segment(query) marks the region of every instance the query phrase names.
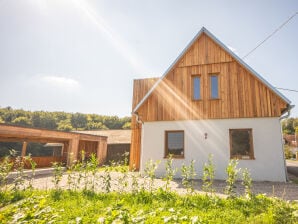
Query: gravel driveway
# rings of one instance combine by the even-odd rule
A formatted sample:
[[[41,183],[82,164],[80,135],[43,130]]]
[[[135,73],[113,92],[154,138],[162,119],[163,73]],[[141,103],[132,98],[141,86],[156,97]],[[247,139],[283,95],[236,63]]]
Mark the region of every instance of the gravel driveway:
[[[286,183],[280,182],[273,182],[264,181],[260,182],[253,182],[252,192],[256,194],[265,194],[268,196],[274,196],[286,200],[298,200],[298,184],[291,182]],[[127,177],[123,179],[127,182],[127,186],[123,188],[119,182],[119,180],[123,174],[115,172],[111,172],[111,189],[115,191],[119,189],[125,191],[130,191],[132,186],[132,180],[131,175],[137,175],[137,173],[129,173]],[[48,175],[49,176],[37,176],[33,183],[34,188],[41,189],[50,189],[54,187],[52,180],[53,180],[53,177]],[[180,179],[175,179],[170,185],[171,190],[182,194],[186,193],[186,189],[182,185]],[[224,197],[223,193],[226,185],[225,181],[219,180],[214,180],[214,188],[216,193]],[[96,184],[96,190],[103,191],[103,184],[101,176],[105,173],[97,173]],[[137,176],[138,184],[139,189],[143,186],[148,186],[148,179]],[[64,174],[62,179],[60,183],[59,182],[59,187],[66,189],[68,188],[68,183],[67,181],[68,175]],[[194,183],[194,187],[197,193],[204,193],[201,191],[202,181],[200,180],[195,180]],[[164,187],[165,182],[160,179],[154,179],[154,188]],[[244,189],[240,182],[237,182],[235,191],[239,194],[243,194]],[[81,184],[81,189],[84,184]]]

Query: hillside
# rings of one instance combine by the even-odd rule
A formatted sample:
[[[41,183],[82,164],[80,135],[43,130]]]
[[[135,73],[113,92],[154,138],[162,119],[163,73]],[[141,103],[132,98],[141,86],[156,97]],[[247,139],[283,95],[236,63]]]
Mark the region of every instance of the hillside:
[[[54,130],[68,131],[77,130],[96,130],[119,129],[129,129],[130,125],[131,117],[126,117],[120,118],[117,116],[110,116],[94,114],[73,113],[61,112],[34,111],[28,111],[21,109],[14,109],[11,107],[0,108],[0,123],[3,123],[28,127],[38,128],[42,128]]]

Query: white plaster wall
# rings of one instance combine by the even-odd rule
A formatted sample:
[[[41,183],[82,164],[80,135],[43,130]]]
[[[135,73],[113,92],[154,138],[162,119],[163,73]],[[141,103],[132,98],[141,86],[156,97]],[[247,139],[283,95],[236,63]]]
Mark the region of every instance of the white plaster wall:
[[[196,165],[197,178],[202,178],[202,166],[207,160],[209,154],[213,154],[213,159],[215,166],[215,179],[226,179],[226,175],[225,170],[230,158],[229,129],[251,128],[253,136],[253,143],[255,160],[239,160],[238,168],[249,168],[253,180],[257,180],[278,181],[282,182],[286,181],[285,165],[282,148],[282,140],[280,122],[278,118],[244,118],[242,119],[217,119],[209,120],[177,121],[145,122],[143,126],[142,135],[141,164],[141,171],[144,170],[146,162],[151,159],[155,161],[159,160],[161,162],[156,173],[159,176],[163,176],[165,171],[164,147],[165,141],[165,130],[184,130],[184,159],[174,159],[173,163],[175,167],[180,168],[183,164],[189,164],[192,159],[196,160],[195,167]],[[207,133],[207,138],[206,140],[203,133]],[[175,176],[180,178],[180,172]]]

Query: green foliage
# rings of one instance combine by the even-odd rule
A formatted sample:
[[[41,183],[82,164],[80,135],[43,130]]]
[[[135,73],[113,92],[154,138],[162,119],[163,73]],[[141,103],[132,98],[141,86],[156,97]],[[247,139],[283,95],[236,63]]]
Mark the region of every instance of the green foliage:
[[[92,152],[90,159],[87,163],[87,168],[92,175],[91,178],[91,191],[95,191],[96,175],[98,169],[99,163],[95,154],[93,153]]]
[[[4,157],[0,163],[0,189],[4,188],[4,190],[6,189],[7,185],[7,181],[9,173],[12,169],[13,165],[13,162],[11,162],[11,157],[9,156],[5,156],[7,157]]]
[[[24,184],[25,180],[24,167],[25,163],[24,162],[26,159],[26,157],[24,158],[20,156],[17,156],[14,161],[15,178],[13,180],[13,189],[14,191],[18,191],[22,189],[23,191],[25,188]]]
[[[59,121],[58,125],[57,130],[65,131],[69,131],[73,130],[73,129],[70,119],[65,119],[67,120],[63,120]]]
[[[130,129],[131,117],[126,117],[120,118],[116,116],[108,116],[93,114],[72,113],[60,112],[56,112],[34,111],[34,112],[22,110],[15,110],[9,106],[5,108],[0,108],[0,123],[5,123],[26,126],[30,127],[51,129],[54,130],[69,131],[77,129],[78,130],[95,130],[118,129]]]
[[[288,145],[284,145],[284,154],[286,159],[290,159],[293,158],[294,155],[292,151],[291,150],[290,146]]]
[[[143,191],[135,194],[127,193],[101,193],[97,194],[88,192],[74,192],[62,191],[58,194],[50,192],[36,191],[29,195],[27,194],[25,199],[6,207],[1,211],[0,218],[0,223],[216,223],[285,223],[289,224],[298,222],[297,214],[298,206],[297,202],[287,202],[259,195],[250,200],[242,198],[225,199],[203,195],[191,195],[181,196],[174,193],[159,191],[152,193]],[[13,198],[14,192],[10,192]]]
[[[9,207],[10,209],[5,211],[4,213],[0,214],[0,223],[53,223],[57,220],[58,216],[58,211],[55,211],[52,207],[47,204],[49,195],[44,196],[40,195],[36,196],[35,195],[24,199],[15,204],[13,204]]]
[[[250,175],[250,173],[247,168],[245,168],[242,173],[242,185],[244,186],[245,190],[245,197],[247,198],[251,198],[252,194],[252,179]]]
[[[104,174],[102,176],[103,187],[106,193],[109,193],[111,190],[111,173],[109,168],[107,167],[105,167]]]
[[[50,113],[41,111],[37,111],[32,113],[31,120],[33,127],[40,128],[50,129],[55,130],[57,127],[56,121],[53,113]]]
[[[194,181],[193,181],[196,175],[195,169],[194,166],[195,161],[193,160],[192,160],[189,166],[187,166],[183,164],[181,168],[182,181],[182,185],[187,189],[187,192],[192,193],[193,193],[194,189]]]
[[[169,189],[170,182],[174,179],[173,178],[175,175],[177,171],[177,168],[173,168],[173,161],[172,154],[169,154],[167,158],[166,165],[165,170],[166,168],[166,173],[164,179],[166,183],[165,186],[165,190],[168,191]]]
[[[213,185],[215,174],[215,167],[213,161],[213,155],[211,154],[209,154],[208,158],[208,162],[204,164],[203,169],[203,175],[202,179],[203,183],[202,187],[203,191],[212,193],[214,192]]]
[[[31,122],[30,118],[26,117],[21,116],[23,117],[18,117],[13,120],[12,123],[16,125],[23,126],[31,126]]]
[[[72,114],[71,119],[71,123],[72,127],[74,127],[77,131],[79,127],[81,129],[82,129],[87,126],[87,115],[80,113],[74,113],[76,114]]]
[[[236,193],[234,189],[236,188],[235,183],[237,179],[238,174],[240,171],[240,167],[239,169],[237,168],[238,162],[237,160],[231,159],[226,169],[227,177],[226,181],[227,185],[225,191],[225,193],[229,195],[230,197],[234,197]],[[246,178],[248,178],[247,176]],[[248,181],[247,179],[246,181]]]
[[[152,191],[153,182],[159,162],[148,161],[146,173],[152,182],[148,184],[148,190],[139,190],[138,183],[139,173],[129,173],[127,167],[117,168],[105,167],[103,172],[98,169],[98,162],[94,154],[86,161],[85,153],[81,152],[82,160],[70,167],[72,180],[67,190],[63,190],[58,187],[62,177],[62,168],[60,164],[53,164],[54,168],[53,178],[55,186],[55,190],[45,191],[30,189],[20,191],[20,187],[12,190],[6,189],[0,191],[0,223],[288,223],[298,223],[298,203],[285,201],[267,197],[263,195],[251,195],[251,179],[247,169],[242,172],[242,183],[245,188],[246,197],[235,197],[221,198],[215,195],[186,194],[182,195],[160,189]],[[183,176],[187,182],[186,188],[192,189],[190,181],[195,177],[194,161],[188,166],[184,166]],[[234,185],[238,170],[236,161],[231,161],[227,169],[229,184]],[[115,175],[121,185],[116,192],[112,192],[112,184],[118,181],[112,180],[111,171],[118,171],[121,175]],[[10,168],[9,161],[1,161],[0,165],[1,171],[5,176]],[[96,193],[95,184],[97,180],[96,174],[100,171],[102,175],[100,179],[101,193]],[[168,178],[172,179],[173,175],[172,161],[168,158]],[[213,168],[208,170],[208,178],[214,172],[213,161],[211,155],[206,167],[211,166]],[[127,193],[124,189],[130,184],[124,178],[131,179],[131,193]],[[22,173],[23,166],[19,164],[19,172]],[[81,181],[76,173],[82,173]],[[26,157],[26,161],[31,163],[30,157]],[[33,173],[36,165],[31,164]],[[9,167],[3,169],[4,165]]]
[[[155,173],[157,169],[160,162],[160,161],[153,162],[153,161],[151,158],[150,160],[146,162],[144,171],[147,178],[149,178],[149,189],[151,193],[153,190],[154,185]]]
[[[284,134],[294,134],[295,132],[295,130],[298,126],[298,118],[287,118],[282,121],[282,129]]]
[[[59,190],[59,183],[61,182],[63,174],[63,168],[61,163],[55,162],[52,164],[53,172],[53,177],[52,181],[54,185],[55,189],[55,190]]]
[[[131,129],[131,122],[126,122],[122,127],[122,129]]]

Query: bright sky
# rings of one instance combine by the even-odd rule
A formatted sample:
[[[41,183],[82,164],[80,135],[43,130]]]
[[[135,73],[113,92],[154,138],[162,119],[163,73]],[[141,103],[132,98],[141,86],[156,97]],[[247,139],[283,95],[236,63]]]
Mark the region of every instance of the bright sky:
[[[127,116],[131,114],[132,89],[133,79],[161,76],[203,25],[225,44],[235,51],[238,56],[242,57],[252,49],[298,10],[298,0],[261,0],[190,1],[156,0],[109,0],[103,1],[93,0],[0,0],[0,107],[10,106],[27,110],[38,110],[95,113],[109,115]],[[298,15],[253,53],[244,60],[273,86],[298,90]],[[292,111],[292,116],[298,117],[298,93],[282,91],[297,107]]]

